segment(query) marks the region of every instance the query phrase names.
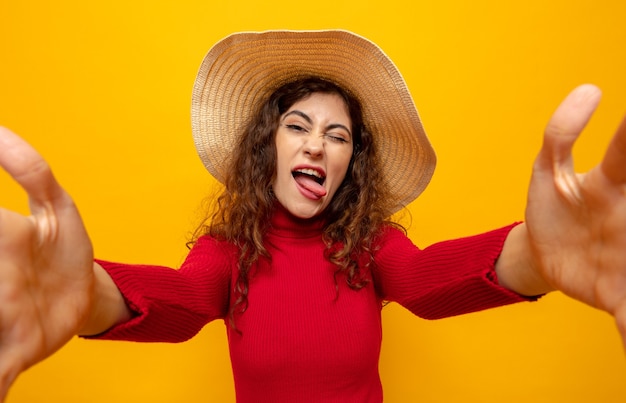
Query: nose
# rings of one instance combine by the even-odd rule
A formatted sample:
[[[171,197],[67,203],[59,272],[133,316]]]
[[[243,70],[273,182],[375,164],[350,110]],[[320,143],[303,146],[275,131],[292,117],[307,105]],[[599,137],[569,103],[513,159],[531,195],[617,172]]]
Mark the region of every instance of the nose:
[[[305,153],[314,158],[318,158],[322,156],[324,152],[324,137],[315,132],[311,132],[307,137],[304,144],[303,149]]]

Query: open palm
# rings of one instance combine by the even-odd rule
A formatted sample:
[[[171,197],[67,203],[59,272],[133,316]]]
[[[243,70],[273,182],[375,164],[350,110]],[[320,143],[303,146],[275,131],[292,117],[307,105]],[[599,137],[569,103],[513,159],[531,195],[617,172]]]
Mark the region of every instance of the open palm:
[[[545,279],[554,287],[575,298],[614,315],[626,347],[626,118],[618,129],[601,163],[584,175],[576,174],[571,153],[574,142],[580,134],[597,106],[601,95],[596,86],[584,85],[574,90],[563,102],[553,116],[546,130],[543,147],[535,163],[529,193],[526,215],[526,222],[536,265]]]
[[[45,161],[25,142],[7,129],[0,128],[0,164],[28,193],[32,216],[27,217],[5,209],[0,209],[0,401],[3,401],[9,387],[20,372],[53,353],[75,335],[86,318],[91,306],[92,290],[94,284],[92,247],[78,212],[70,197],[57,183]]]

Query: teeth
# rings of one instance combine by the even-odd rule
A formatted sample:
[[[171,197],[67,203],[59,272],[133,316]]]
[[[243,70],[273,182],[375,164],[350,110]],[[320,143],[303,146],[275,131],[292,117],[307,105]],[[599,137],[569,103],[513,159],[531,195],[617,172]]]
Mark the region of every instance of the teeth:
[[[322,177],[319,172],[313,169],[299,169],[295,171],[297,172],[311,176],[314,176],[321,179]]]

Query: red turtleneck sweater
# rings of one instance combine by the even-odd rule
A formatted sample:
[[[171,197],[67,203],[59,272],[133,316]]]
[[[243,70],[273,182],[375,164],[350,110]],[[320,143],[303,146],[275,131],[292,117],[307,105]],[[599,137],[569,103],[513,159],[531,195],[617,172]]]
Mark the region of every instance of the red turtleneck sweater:
[[[350,289],[342,277],[334,278],[335,267],[325,259],[321,233],[322,221],[299,220],[281,209],[274,216],[264,243],[273,259],[260,261],[250,281],[248,310],[236,318],[237,331],[228,326],[228,338],[237,398],[239,403],[286,402],[378,402],[382,402],[382,388],[377,369],[381,342],[381,301],[397,301],[420,317],[432,319],[456,315],[524,300],[520,296],[498,286],[493,268],[511,226],[474,237],[436,244],[421,251],[399,230],[386,229],[378,241],[374,261],[368,276],[372,281],[360,291]],[[227,318],[229,307],[234,301],[229,292],[236,279],[237,249],[232,245],[203,236],[195,245],[179,270],[152,266],[130,265],[99,261],[114,279],[136,316],[97,337],[104,339],[177,342],[193,337],[208,321]]]

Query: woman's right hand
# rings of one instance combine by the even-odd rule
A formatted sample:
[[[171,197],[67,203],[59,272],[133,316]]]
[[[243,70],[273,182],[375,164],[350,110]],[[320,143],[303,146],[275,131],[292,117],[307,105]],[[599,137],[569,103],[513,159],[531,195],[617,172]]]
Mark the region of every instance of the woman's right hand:
[[[7,129],[0,127],[0,165],[22,186],[29,196],[31,216],[24,216],[0,207],[0,402],[4,401],[9,387],[21,372],[52,354],[77,334],[90,319],[94,307],[96,280],[94,273],[93,252],[91,243],[78,211],[71,198],[56,181],[48,165],[40,155],[22,139]]]

